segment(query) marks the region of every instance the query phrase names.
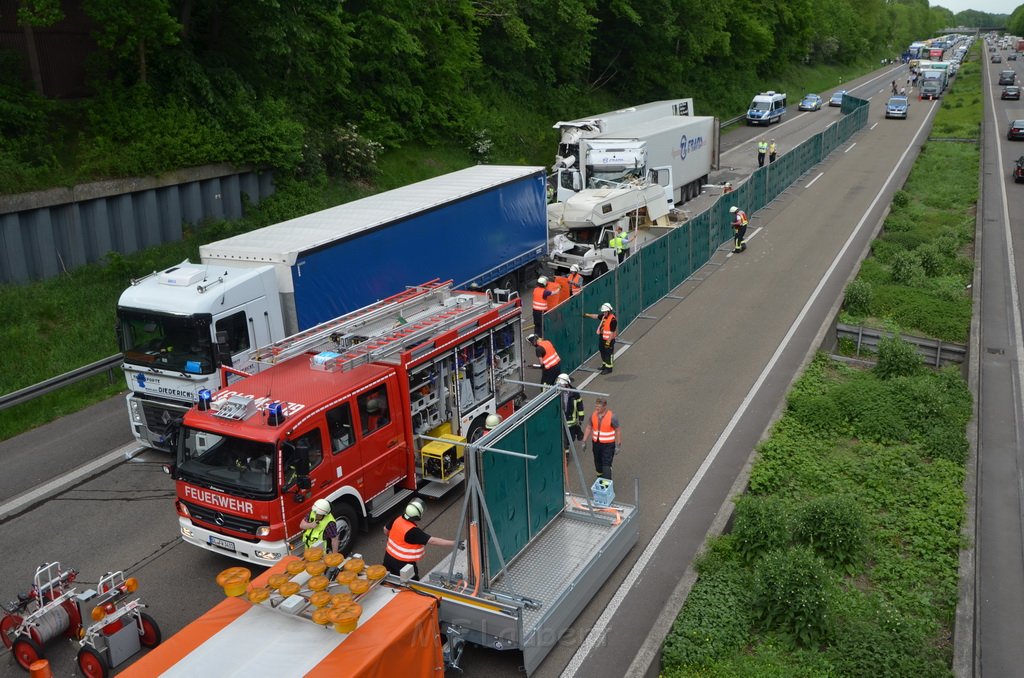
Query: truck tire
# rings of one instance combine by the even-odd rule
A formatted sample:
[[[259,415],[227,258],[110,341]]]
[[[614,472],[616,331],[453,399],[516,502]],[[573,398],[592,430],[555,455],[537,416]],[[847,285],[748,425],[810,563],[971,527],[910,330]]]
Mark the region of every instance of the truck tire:
[[[486,413],[478,416],[469,426],[467,436],[467,441],[471,443],[475,442],[482,437],[485,429],[486,419],[488,415]]]
[[[338,551],[341,553],[348,553],[355,540],[355,536],[359,526],[359,517],[357,511],[347,502],[343,500],[335,502],[332,506],[332,515],[334,516],[338,532]]]
[[[608,272],[608,268],[606,264],[602,263],[599,263],[594,266],[592,274],[591,279],[596,279]]]

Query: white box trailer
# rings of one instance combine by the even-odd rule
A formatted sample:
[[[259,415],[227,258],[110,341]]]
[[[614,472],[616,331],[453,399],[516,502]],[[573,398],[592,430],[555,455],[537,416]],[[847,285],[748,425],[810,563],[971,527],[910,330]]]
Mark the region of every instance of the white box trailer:
[[[552,127],[559,131],[559,145],[556,157],[556,168],[570,158],[579,159],[579,139],[612,133],[622,133],[637,125],[670,116],[692,116],[694,109],[693,98],[684,98],[651,102],[569,121],[558,121]]]
[[[647,178],[663,186],[672,204],[679,204],[699,195],[703,184],[707,184],[710,171],[717,168],[719,153],[719,120],[709,116],[666,117],[634,126],[628,136],[608,134],[580,141],[584,162],[582,166],[582,185],[589,188],[612,187],[635,178]]]

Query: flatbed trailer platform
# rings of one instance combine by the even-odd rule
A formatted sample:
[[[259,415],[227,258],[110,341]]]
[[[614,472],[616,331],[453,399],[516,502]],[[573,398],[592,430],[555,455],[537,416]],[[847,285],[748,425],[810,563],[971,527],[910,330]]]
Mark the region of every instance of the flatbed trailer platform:
[[[445,558],[414,587],[441,597],[439,620],[451,640],[455,634],[465,641],[498,650],[521,650],[527,676],[532,673],[639,539],[638,506],[614,501],[609,507],[588,506],[586,497],[570,494],[565,497],[565,508],[481,591],[460,590],[459,582],[465,580],[469,563],[466,552],[458,552]]]

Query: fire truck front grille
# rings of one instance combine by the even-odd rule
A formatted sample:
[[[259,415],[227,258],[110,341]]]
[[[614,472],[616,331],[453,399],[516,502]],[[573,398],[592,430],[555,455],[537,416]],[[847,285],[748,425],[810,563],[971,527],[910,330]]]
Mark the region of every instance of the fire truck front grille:
[[[261,522],[235,516],[188,502],[181,502],[187,509],[191,517],[199,521],[218,527],[254,536],[246,540],[254,543],[259,540],[255,537],[256,530],[266,524]]]

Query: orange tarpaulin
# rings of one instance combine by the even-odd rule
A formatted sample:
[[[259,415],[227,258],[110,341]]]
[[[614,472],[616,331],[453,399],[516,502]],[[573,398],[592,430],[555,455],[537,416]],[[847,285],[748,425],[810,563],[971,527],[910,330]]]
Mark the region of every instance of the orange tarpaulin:
[[[438,624],[436,598],[379,584],[363,599],[364,613],[355,632],[344,635],[305,619],[273,611],[237,598],[227,598],[122,672],[121,676],[179,676],[195,678],[202,675],[348,677],[383,678],[393,676],[441,676],[444,666]],[[255,586],[264,585],[271,574],[284,571],[285,564],[295,558],[287,558],[253,581]]]

